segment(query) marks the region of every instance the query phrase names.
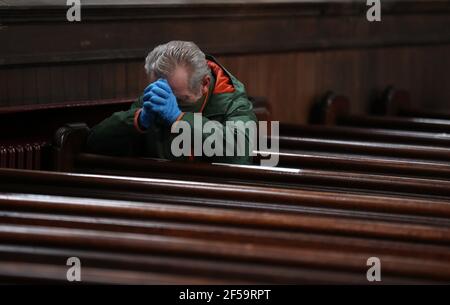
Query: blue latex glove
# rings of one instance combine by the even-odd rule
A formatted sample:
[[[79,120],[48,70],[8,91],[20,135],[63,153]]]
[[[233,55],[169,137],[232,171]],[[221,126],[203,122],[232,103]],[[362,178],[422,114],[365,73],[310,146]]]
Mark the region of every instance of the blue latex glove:
[[[146,103],[144,103],[139,118],[139,122],[140,126],[144,129],[148,129],[154,120],[154,114],[151,109],[150,105],[146,105]],[[150,104],[148,101],[147,104]]]
[[[144,93],[144,101],[143,108],[149,108],[152,112],[157,114],[169,125],[176,121],[181,112],[178,105],[177,100],[170,87],[166,79],[159,79],[146,88],[147,92]]]
[[[153,113],[152,108],[149,102],[145,102],[145,97],[147,93],[148,95],[148,100],[151,96],[150,91],[152,87],[153,83],[146,87],[144,91],[144,101],[142,109],[139,118],[139,125],[145,129],[148,129],[150,125],[151,125],[155,118],[155,114]]]

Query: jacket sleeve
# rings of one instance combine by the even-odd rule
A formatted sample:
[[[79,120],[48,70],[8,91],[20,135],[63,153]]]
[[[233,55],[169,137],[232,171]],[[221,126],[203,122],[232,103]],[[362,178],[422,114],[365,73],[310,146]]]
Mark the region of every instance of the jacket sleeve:
[[[177,124],[180,120],[186,122],[191,126],[191,137],[193,144],[195,135],[202,135],[202,146],[214,132],[220,135],[223,145],[223,151],[222,156],[206,156],[202,151],[202,160],[210,162],[241,164],[253,164],[253,159],[249,151],[253,148],[254,139],[251,135],[250,129],[245,127],[243,124],[254,124],[254,135],[257,136],[257,119],[253,111],[253,107],[250,101],[245,97],[241,97],[231,103],[223,120],[219,121],[214,120],[210,120],[204,116],[197,114],[201,120],[201,124],[194,124],[194,113],[190,112],[183,113],[181,117],[173,124]],[[209,132],[204,130],[205,123],[210,125],[208,126],[213,126],[214,131]],[[232,155],[228,156],[226,152],[227,147],[232,147]],[[238,145],[244,143],[244,146]],[[239,140],[240,136],[243,141]],[[191,151],[193,151],[193,146]]]
[[[137,121],[137,117],[142,105],[142,98],[139,98],[130,108],[129,110],[117,112],[104,120],[92,128],[88,137],[86,144],[86,151],[99,154],[118,156],[133,156],[139,148],[139,141],[145,132],[139,128]]]

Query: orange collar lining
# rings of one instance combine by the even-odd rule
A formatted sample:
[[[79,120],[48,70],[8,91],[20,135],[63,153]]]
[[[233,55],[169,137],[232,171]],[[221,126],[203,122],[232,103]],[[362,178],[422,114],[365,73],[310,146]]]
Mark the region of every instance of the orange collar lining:
[[[234,92],[235,88],[232,86],[231,81],[228,76],[224,73],[223,69],[217,64],[211,60],[207,60],[207,63],[210,68],[215,75],[216,79],[215,88],[214,86],[213,94],[230,93]]]

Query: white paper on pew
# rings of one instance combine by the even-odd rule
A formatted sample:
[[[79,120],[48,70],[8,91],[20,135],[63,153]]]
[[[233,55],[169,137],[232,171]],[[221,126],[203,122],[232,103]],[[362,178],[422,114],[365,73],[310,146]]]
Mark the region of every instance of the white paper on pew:
[[[282,172],[296,173],[300,173],[301,171],[302,170],[293,168],[273,167],[264,166],[252,165],[240,165],[236,164],[218,163],[211,163],[214,165],[226,166],[233,167],[238,167],[254,169],[261,170],[266,170]]]

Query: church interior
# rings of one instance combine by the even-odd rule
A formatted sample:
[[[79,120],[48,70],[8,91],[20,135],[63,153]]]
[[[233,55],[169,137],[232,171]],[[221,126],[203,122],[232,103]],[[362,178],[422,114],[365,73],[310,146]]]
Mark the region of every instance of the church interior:
[[[450,0],[390,0],[372,1],[348,0],[104,0],[63,1],[51,0],[0,0],[0,283],[28,284],[81,282],[88,284],[177,284],[182,285],[239,284],[450,284],[450,75]],[[115,113],[129,110],[150,83],[144,67],[147,54],[157,46],[174,40],[194,42],[204,53],[210,55],[245,86],[247,97],[259,122],[278,122],[276,132],[266,136],[270,143],[277,143],[277,150],[257,147],[250,165],[168,159],[138,155],[119,156],[93,153],[85,148],[92,128]],[[277,158],[276,167],[261,166],[268,157]]]

